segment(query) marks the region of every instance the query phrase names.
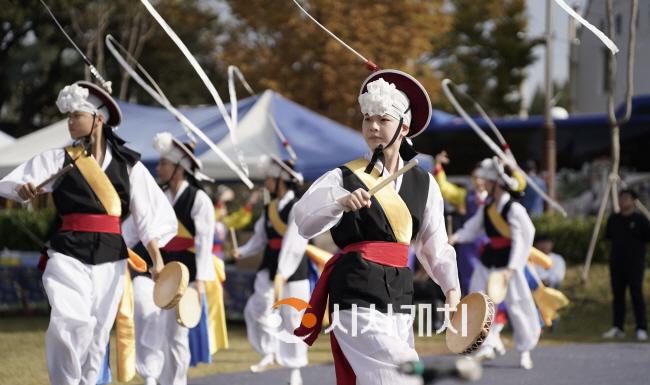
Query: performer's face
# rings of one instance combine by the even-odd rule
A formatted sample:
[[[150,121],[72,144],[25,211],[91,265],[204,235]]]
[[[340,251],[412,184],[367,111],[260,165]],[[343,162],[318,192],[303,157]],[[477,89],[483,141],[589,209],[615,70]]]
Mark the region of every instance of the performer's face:
[[[389,115],[374,115],[372,116],[364,116],[362,127],[362,132],[365,140],[370,149],[375,149],[379,144],[387,145],[392,138],[399,123],[399,120]],[[396,143],[401,143],[401,139],[408,133],[408,127],[402,125],[402,131],[396,141]]]
[[[85,112],[76,111],[69,114],[68,119],[68,127],[70,134],[71,138],[75,140],[84,137],[88,135],[92,132],[93,124],[93,115],[89,113]],[[94,120],[95,127],[99,125],[103,122],[103,117],[99,114]]]
[[[475,191],[478,192],[482,192],[486,190],[485,181],[485,180],[481,178],[477,175],[477,171],[476,170],[472,173],[471,178],[471,182]]]
[[[272,194],[276,191],[277,187],[277,178],[270,177],[266,177],[265,180],[264,185],[267,190]]]
[[[156,165],[156,170],[159,181],[170,181],[174,173],[175,168],[175,164],[169,160],[165,158],[161,158],[157,166]]]

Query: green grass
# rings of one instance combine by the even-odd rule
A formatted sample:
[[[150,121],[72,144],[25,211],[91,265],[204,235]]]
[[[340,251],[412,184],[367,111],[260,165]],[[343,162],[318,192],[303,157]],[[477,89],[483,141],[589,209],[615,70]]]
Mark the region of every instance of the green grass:
[[[611,326],[611,297],[607,266],[597,265],[592,268],[589,284],[585,286],[580,281],[578,268],[569,269],[563,290],[572,301],[570,306],[562,312],[557,328],[552,332],[546,330],[542,336],[541,345],[551,345],[568,343],[603,342],[600,335]],[[45,335],[48,319],[41,317],[0,317],[0,385],[8,384],[39,385],[48,383],[44,349]],[[229,323],[230,349],[217,352],[211,365],[201,365],[190,370],[190,377],[198,377],[233,371],[244,371],[260,358],[253,350],[246,339],[245,326],[241,323]],[[443,354],[448,353],[444,344],[444,338],[440,335],[428,338],[419,336],[416,340],[417,351],[422,355]],[[310,364],[319,364],[331,362],[331,356],[328,336],[321,336],[309,352]],[[626,330],[628,335],[627,341],[634,341],[632,337],[634,326],[630,303],[628,310]],[[646,299],[650,298],[650,274],[646,274],[645,291]],[[511,344],[511,335],[507,330],[503,337],[507,345]],[[142,384],[141,380],[137,377],[130,384]],[[116,357],[114,351],[110,357]]]

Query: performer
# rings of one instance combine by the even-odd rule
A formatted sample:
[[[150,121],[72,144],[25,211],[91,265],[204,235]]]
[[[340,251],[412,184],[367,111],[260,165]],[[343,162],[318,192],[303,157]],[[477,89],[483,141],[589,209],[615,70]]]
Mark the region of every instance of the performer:
[[[50,240],[49,257],[43,276],[43,284],[52,309],[46,337],[46,353],[50,380],[52,384],[96,385],[101,370],[111,329],[116,316],[118,303],[122,295],[128,252],[120,231],[121,220],[132,214],[135,230],[151,254],[153,260],[151,272],[155,277],[162,270],[163,261],[157,247],[167,244],[177,230],[171,207],[152,177],[139,160],[139,154],[124,146],[125,142],[112,131],[121,121],[121,111],[111,96],[92,83],[78,82],[64,88],[59,94],[56,104],[62,113],[69,113],[68,126],[73,145],[45,151],[21,165],[0,181],[0,196],[17,201],[27,201],[42,193],[51,192],[61,225]],[[71,170],[40,188],[35,187],[70,164],[75,165]]]
[[[404,72],[393,70],[382,70],[372,74],[362,85],[359,102],[363,114],[362,133],[369,148],[373,153],[371,159],[358,159],[327,173],[315,182],[295,206],[295,220],[301,236],[310,238],[329,230],[341,252],[329,260],[313,292],[309,308],[303,316],[302,326],[294,332],[299,336],[306,336],[305,342],[311,346],[319,334],[328,297],[330,305],[332,325],[336,322],[342,327],[335,328],[330,336],[336,371],[337,384],[403,384],[413,380],[398,374],[397,364],[419,359],[415,349],[409,305],[412,305],[413,274],[407,266],[409,244],[414,240],[416,255],[429,275],[442,289],[450,306],[455,307],[459,301],[460,290],[454,249],[448,243],[443,214],[443,201],[437,184],[429,173],[417,166],[371,197],[367,190],[378,183],[380,178],[394,173],[416,155],[408,139],[422,132],[430,121],[431,105],[427,93],[417,80]]]
[[[284,285],[283,295],[306,299],[309,288],[309,273],[308,260],[304,255],[305,241],[294,235],[287,241],[284,262],[279,267],[279,260],[284,238],[292,209],[296,200],[295,190],[301,180],[297,173],[291,173],[274,161],[267,169],[265,188],[270,192],[272,200],[265,208],[262,215],[255,224],[255,232],[252,238],[235,252],[235,259],[247,258],[264,252],[262,261],[257,272],[254,285],[254,292],[248,300],[244,311],[249,341],[257,352],[263,356],[261,360],[250,368],[252,372],[263,372],[276,360],[280,365],[294,369],[291,374],[292,384],[302,384],[299,368],[307,365],[306,353],[298,347],[287,346],[277,340],[277,331],[273,321],[273,306],[276,297],[274,281],[280,282]],[[285,324],[295,321],[296,316],[281,309],[282,314],[286,320]],[[285,167],[293,168],[290,162],[285,162]]]
[[[205,283],[216,279],[212,253],[215,218],[211,200],[198,184],[197,179],[200,175],[201,163],[194,155],[190,146],[181,142],[167,133],[159,133],[154,138],[154,147],[160,154],[161,158],[156,169],[167,200],[172,204],[178,223],[178,233],[162,250],[162,257],[165,263],[177,261],[187,266],[190,274],[190,282],[198,289],[202,302],[205,302]],[[187,383],[187,374],[191,360],[189,329],[177,323],[175,309],[167,310],[158,308],[153,301],[154,280],[145,275],[139,275],[133,281],[135,304],[136,338],[136,369],[147,385],[153,385],[158,381],[162,384],[183,385]],[[210,358],[208,341],[204,342],[208,362]]]
[[[470,285],[470,291],[486,291],[488,276],[491,269],[506,269],[509,282],[505,301],[513,327],[516,347],[521,354],[520,360],[521,368],[530,369],[534,366],[529,352],[537,345],[541,330],[539,318],[525,274],[526,266],[533,242],[535,229],[523,206],[512,199],[509,190],[519,185],[513,176],[508,175],[500,160],[487,158],[481,162],[478,175],[485,180],[491,202],[466,222],[464,226],[451,237],[450,243],[454,244],[472,241],[485,232],[489,238],[489,242],[483,251],[480,262],[475,268]],[[494,356],[491,350],[499,347],[499,330],[493,328],[477,356]],[[502,235],[509,233],[509,237]]]
[[[471,183],[472,187],[468,189],[458,186],[448,181],[443,165],[449,164],[450,160],[446,151],[442,151],[435,156],[435,161],[434,176],[439,186],[443,199],[454,207],[459,217],[458,225],[454,224],[454,229],[459,228],[476,213],[476,211],[482,208],[487,198],[487,192],[485,188],[485,183],[477,174],[478,167],[474,169],[471,174]],[[471,242],[455,245],[462,294],[465,295],[469,293],[469,283],[475,266],[478,262],[482,245],[486,242],[485,237],[479,237]]]

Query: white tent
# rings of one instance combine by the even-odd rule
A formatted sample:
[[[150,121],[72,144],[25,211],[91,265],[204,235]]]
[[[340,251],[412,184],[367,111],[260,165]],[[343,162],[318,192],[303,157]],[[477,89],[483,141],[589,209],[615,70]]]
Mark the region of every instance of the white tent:
[[[55,147],[62,147],[69,143],[70,139],[67,127],[67,118],[51,125],[17,139],[9,146],[2,146],[2,150],[0,153],[0,175],[4,176],[18,165],[28,160],[36,154]]]
[[[1,131],[0,132],[0,147],[6,147],[6,146],[15,142],[15,138]]]

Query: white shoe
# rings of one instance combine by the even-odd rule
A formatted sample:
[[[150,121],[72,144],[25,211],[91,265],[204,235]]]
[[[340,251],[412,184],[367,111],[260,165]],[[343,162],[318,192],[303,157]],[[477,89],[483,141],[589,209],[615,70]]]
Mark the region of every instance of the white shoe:
[[[482,346],[473,356],[473,358],[479,361],[487,361],[492,360],[496,358],[495,350],[493,347],[489,346]]]
[[[268,354],[261,359],[259,363],[250,366],[250,370],[254,373],[258,373],[266,371],[270,365],[271,366],[274,362],[274,359],[273,354]]]
[[[617,338],[624,338],[625,334],[622,330],[617,327],[612,327],[611,329],[604,333],[603,332],[602,338],[608,339]]]
[[[145,379],[145,381],[144,385],[157,385],[156,379],[152,377],[149,377]]]
[[[503,356],[506,354],[506,350],[504,345],[501,339],[498,339],[498,343],[497,344],[494,348],[495,353],[499,356]]]
[[[290,376],[289,385],[303,385],[303,381],[301,375],[300,369],[293,369]]]
[[[520,364],[521,367],[526,370],[531,370],[533,367],[533,362],[531,357],[530,352],[526,351],[521,353]]]
[[[644,341],[648,340],[648,336],[647,331],[642,329],[638,329],[636,332],[636,337],[638,341]]]

